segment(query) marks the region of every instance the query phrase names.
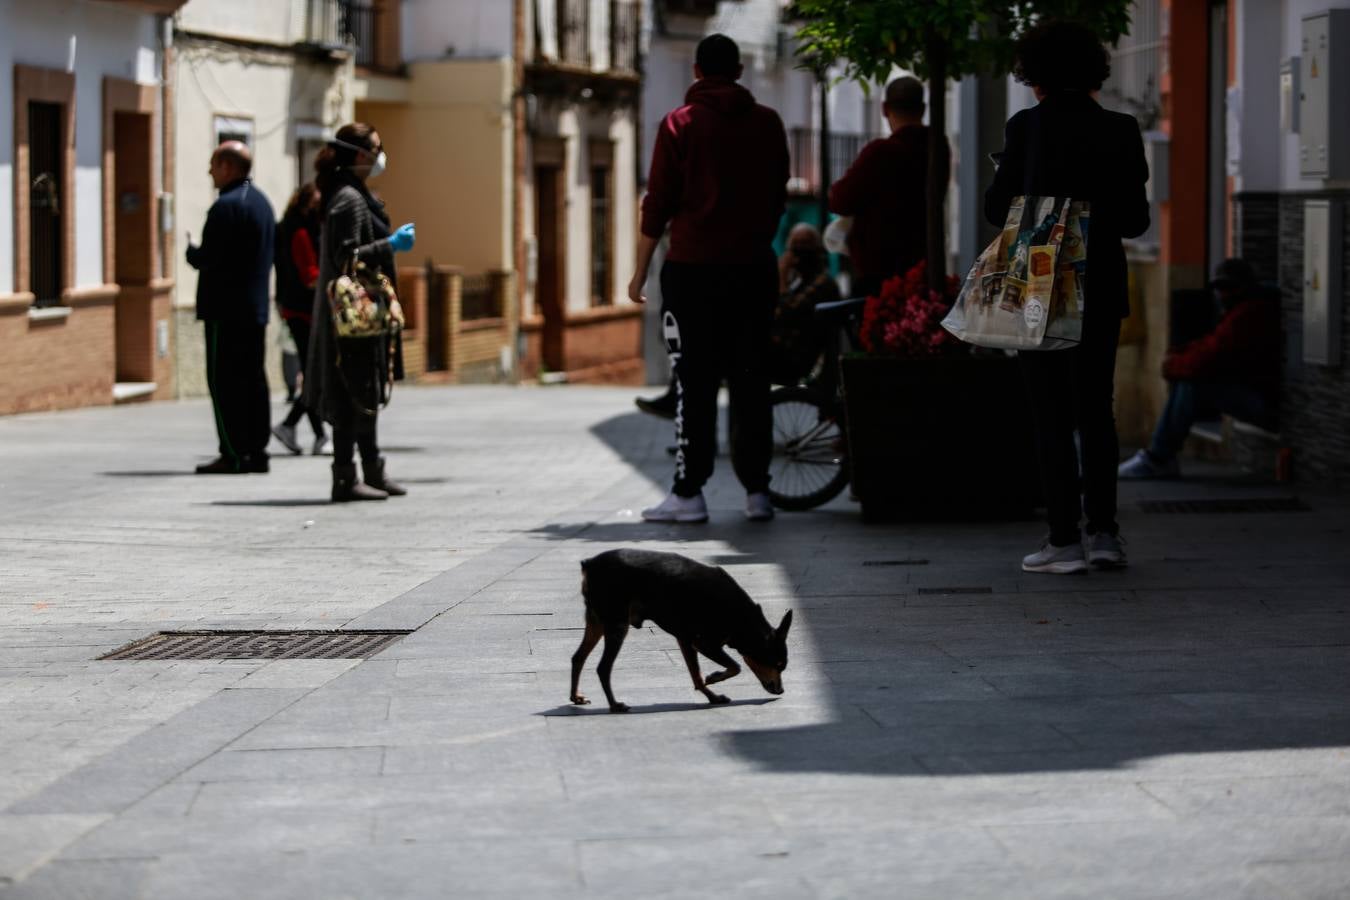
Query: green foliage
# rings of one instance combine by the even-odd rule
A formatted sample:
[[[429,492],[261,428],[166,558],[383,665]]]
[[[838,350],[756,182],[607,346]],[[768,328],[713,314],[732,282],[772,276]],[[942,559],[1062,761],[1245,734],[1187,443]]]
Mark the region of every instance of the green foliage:
[[[874,0],[796,0],[791,13],[804,23],[799,31],[800,53],[806,65],[817,69],[821,63],[843,62],[847,76],[867,84],[883,83],[895,65],[912,71],[927,81],[935,63],[950,79],[972,74],[1002,74],[1010,69],[1015,38],[1036,21],[1046,18],[1070,18],[1085,23],[1113,45],[1128,31],[1130,0]]]

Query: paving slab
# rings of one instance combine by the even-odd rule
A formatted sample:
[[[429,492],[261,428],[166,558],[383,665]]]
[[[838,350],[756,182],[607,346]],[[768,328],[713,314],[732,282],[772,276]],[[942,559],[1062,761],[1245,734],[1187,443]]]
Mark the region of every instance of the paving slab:
[[[845,496],[814,512],[748,524],[725,455],[707,493],[713,518],[699,527],[642,523],[636,511],[661,497],[671,470],[669,424],[633,413],[629,388],[422,387],[403,390],[381,424],[391,474],[409,484],[410,496],[379,504],[330,505],[327,459],[275,457],[270,475],[208,479],[188,474],[213,446],[209,406],[195,401],[0,418],[0,889],[0,898],[641,897],[1294,897],[1345,897],[1350,872],[1350,564],[1343,559],[1350,500],[1313,486],[1253,485],[1217,466],[1179,483],[1122,485],[1121,517],[1133,563],[1127,571],[1068,579],[1025,575],[1015,564],[1043,532],[1036,521],[864,523]],[[583,628],[578,562],[615,545],[673,550],[728,569],[774,620],[794,609],[784,696],[768,697],[748,671],[720,687],[734,702],[714,708],[693,690],[673,639],[650,625],[628,636],[613,680],[631,715],[567,703],[570,660]],[[404,629],[412,632],[369,660],[98,661],[100,655],[162,629]],[[1143,501],[1292,495],[1308,503],[1306,512],[1208,515],[1146,513]],[[595,654],[583,674],[582,692],[600,698]]]

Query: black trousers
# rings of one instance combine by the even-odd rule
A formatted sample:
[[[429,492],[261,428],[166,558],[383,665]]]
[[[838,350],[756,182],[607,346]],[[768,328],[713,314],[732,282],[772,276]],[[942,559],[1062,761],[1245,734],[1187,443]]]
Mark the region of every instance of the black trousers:
[[[303,375],[307,360],[311,321],[299,318],[287,318],[285,321],[295,343],[300,364],[300,370]],[[283,424],[293,428],[303,416],[307,416],[315,435],[320,436],[324,434],[323,420],[319,415],[305,406],[302,397],[297,396]]]
[[[270,409],[269,390],[265,370],[265,325],[209,320],[205,324],[206,352],[208,386],[212,400],[221,457],[238,462],[263,453],[270,437]]]
[[[1117,492],[1118,440],[1113,408],[1114,372],[1121,320],[1109,311],[1104,316],[1085,316],[1083,339],[1078,347],[1065,351],[1025,352],[1019,354],[1035,425],[1040,472],[1046,496],[1051,543],[1062,546],[1081,541],[1080,520],[1085,517],[1088,534],[1117,532]],[[1081,443],[1081,464],[1074,437],[1077,430]]]
[[[675,378],[677,394],[676,429],[677,448],[674,493],[686,497],[698,495],[712,473],[716,451],[717,395],[723,379],[728,384],[731,408],[731,450],[734,471],[747,493],[766,491],[772,454],[772,420],[768,364],[769,338],[778,287],[776,261],[767,247],[762,260],[747,264],[697,264],[666,261],[661,273],[663,331]]]

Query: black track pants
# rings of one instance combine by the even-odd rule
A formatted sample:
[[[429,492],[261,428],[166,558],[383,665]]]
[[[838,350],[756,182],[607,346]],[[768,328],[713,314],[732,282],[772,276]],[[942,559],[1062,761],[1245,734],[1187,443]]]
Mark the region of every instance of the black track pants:
[[[236,461],[263,453],[270,437],[270,401],[264,365],[265,355],[265,326],[252,323],[209,321],[204,321],[206,342],[208,386],[212,399],[221,457]]]
[[[728,383],[731,407],[731,451],[735,474],[748,493],[767,490],[772,449],[772,417],[769,400],[770,386],[767,364],[770,331],[777,294],[777,268],[771,252],[766,248],[763,260],[752,264],[697,264],[666,261],[661,273],[663,331],[675,378],[678,400],[675,422],[678,448],[673,492],[683,497],[697,496],[712,473],[716,448],[717,396],[723,379]]]

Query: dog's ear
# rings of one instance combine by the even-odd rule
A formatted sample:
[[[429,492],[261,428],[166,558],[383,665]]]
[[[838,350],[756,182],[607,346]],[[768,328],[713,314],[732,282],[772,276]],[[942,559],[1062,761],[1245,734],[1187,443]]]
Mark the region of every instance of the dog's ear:
[[[781,621],[775,632],[776,637],[782,640],[785,640],[792,622],[793,615],[793,611],[789,610],[785,615]]]

